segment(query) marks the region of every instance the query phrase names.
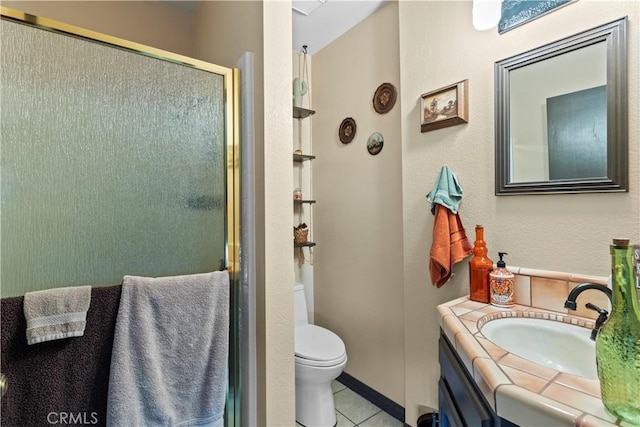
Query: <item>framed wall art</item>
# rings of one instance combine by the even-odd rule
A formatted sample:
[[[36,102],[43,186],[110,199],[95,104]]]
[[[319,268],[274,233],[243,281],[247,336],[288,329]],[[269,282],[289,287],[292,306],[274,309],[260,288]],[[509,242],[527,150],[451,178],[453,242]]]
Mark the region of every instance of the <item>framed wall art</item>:
[[[426,132],[451,126],[461,124],[468,123],[468,80],[465,80],[421,95],[421,132]]]
[[[501,7],[501,18],[498,25],[498,30],[499,34],[503,33],[540,17],[555,10],[560,7],[574,2],[578,0],[503,0]]]

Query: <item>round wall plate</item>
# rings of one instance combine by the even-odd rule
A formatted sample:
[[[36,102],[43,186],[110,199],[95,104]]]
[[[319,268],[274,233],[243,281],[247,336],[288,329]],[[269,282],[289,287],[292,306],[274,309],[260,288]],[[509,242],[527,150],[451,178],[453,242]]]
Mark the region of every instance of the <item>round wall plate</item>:
[[[384,142],[384,138],[379,132],[375,132],[370,135],[367,144],[367,148],[368,152],[372,155],[376,155],[382,150]]]
[[[356,133],[356,123],[354,119],[350,117],[343,119],[338,132],[340,141],[344,144],[348,144],[353,140]]]
[[[388,112],[392,109],[395,104],[397,95],[395,87],[389,83],[384,83],[379,86],[375,92],[372,100],[374,109],[377,113],[384,114]]]

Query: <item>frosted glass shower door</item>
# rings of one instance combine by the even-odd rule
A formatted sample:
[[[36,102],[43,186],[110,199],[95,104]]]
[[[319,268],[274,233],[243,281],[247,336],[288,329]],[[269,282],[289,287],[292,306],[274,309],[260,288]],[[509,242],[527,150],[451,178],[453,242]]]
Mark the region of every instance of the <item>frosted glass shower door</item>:
[[[28,291],[65,286],[119,284],[124,275],[161,276],[207,272],[224,268],[226,239],[225,208],[226,143],[224,78],[219,74],[77,38],[3,20],[1,24],[1,110],[0,114],[1,244],[1,297],[21,295]]]

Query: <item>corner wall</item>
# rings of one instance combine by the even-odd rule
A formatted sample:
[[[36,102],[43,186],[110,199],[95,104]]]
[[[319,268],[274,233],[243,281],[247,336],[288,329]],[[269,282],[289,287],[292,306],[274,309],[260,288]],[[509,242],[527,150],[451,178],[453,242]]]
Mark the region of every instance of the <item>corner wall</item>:
[[[438,321],[436,310],[438,304],[468,293],[468,269],[466,260],[453,268],[457,276],[438,290],[430,284],[428,269],[428,255],[432,238],[433,219],[424,197],[431,188],[442,165],[448,164],[457,175],[464,191],[460,214],[469,238],[474,239],[474,224],[483,224],[491,259],[496,260],[498,251],[508,252],[507,263],[537,269],[572,272],[606,277],[610,270],[609,243],[614,236],[626,236],[636,242],[640,242],[640,130],[639,67],[640,3],[636,1],[606,1],[580,0],[499,36],[496,29],[480,32],[474,30],[471,21],[471,2],[403,1],[399,3],[401,94],[403,223],[404,233],[404,279],[406,414],[407,424],[413,425],[425,406],[436,406],[439,368],[437,356]],[[628,38],[629,82],[629,192],[613,194],[494,196],[494,62],[616,19],[629,14]],[[469,123],[425,133],[420,132],[419,98],[421,94],[464,79],[469,79]]]
[[[390,2],[313,56],[313,108],[317,111],[313,119],[313,142],[315,159],[313,165],[313,192],[317,203],[314,208],[316,248],[314,270],[315,322],[333,331],[345,341],[348,360],[345,372],[399,404],[404,406],[404,365],[401,158],[400,121],[401,114],[398,46],[398,2]],[[384,115],[375,112],[372,105],[373,95],[379,85],[386,82],[393,84],[399,96],[392,110]],[[342,144],[338,137],[338,129],[343,119],[351,116],[356,122],[356,136],[350,144]],[[366,147],[367,141],[372,132],[380,132],[384,137],[383,150],[375,156],[368,153]]]
[[[293,180],[292,151],[293,142],[291,125],[292,109],[291,95],[292,75],[291,47],[292,43],[292,10],[290,1],[265,1],[263,15],[264,80],[265,166],[264,188],[265,196],[265,245],[264,252],[265,266],[264,297],[265,317],[265,359],[266,393],[264,397],[266,408],[265,426],[295,426],[294,318],[293,313],[293,291],[294,273],[291,262],[293,257],[292,230],[293,213],[291,209]]]

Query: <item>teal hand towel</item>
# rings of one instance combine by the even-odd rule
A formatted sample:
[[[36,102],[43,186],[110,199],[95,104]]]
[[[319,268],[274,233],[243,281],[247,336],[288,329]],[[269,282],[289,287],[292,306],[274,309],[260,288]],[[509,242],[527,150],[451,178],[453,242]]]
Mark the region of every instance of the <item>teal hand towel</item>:
[[[452,213],[456,214],[458,211],[458,207],[462,198],[462,189],[455,174],[450,169],[447,165],[444,165],[440,171],[434,185],[433,189],[426,196],[427,200],[432,203],[431,213],[435,215],[435,205],[438,204],[442,205],[449,209]]]

